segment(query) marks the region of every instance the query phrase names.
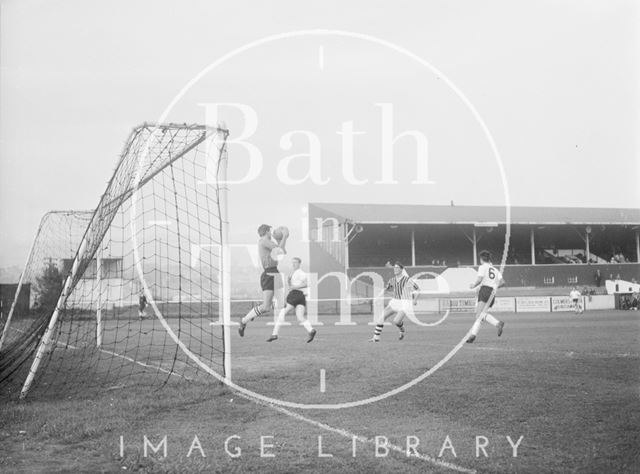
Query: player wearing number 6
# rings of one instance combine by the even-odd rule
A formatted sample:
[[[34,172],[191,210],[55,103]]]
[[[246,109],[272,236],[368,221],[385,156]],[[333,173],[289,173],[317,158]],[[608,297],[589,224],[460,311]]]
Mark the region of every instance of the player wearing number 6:
[[[491,252],[484,250],[479,253],[481,263],[476,281],[470,285],[471,290],[480,285],[476,310],[476,320],[472,327],[470,335],[466,342],[473,343],[478,335],[481,323],[483,320],[498,328],[497,329],[499,337],[503,333],[504,322],[498,320],[486,311],[493,306],[497,288],[505,284],[501,274],[491,263]]]

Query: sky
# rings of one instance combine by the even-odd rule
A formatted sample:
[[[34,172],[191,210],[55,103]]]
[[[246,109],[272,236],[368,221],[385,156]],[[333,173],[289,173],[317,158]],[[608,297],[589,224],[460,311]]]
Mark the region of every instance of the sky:
[[[305,253],[299,240],[302,211],[307,202],[338,202],[491,205],[604,207],[640,208],[639,97],[639,8],[634,1],[437,1],[415,2],[349,1],[155,1],[5,0],[0,3],[0,267],[23,264],[42,214],[53,209],[93,209],[104,191],[131,127],[144,122],[167,121],[201,123],[207,120],[207,104],[237,104],[219,108],[219,119],[230,129],[229,177],[237,181],[255,172],[250,181],[229,186],[230,238],[238,243],[255,243],[255,230],[261,222],[290,226],[293,252]],[[259,151],[260,159],[251,166],[246,142]],[[253,113],[257,126],[250,134],[246,127]],[[313,165],[314,176],[304,178]]]

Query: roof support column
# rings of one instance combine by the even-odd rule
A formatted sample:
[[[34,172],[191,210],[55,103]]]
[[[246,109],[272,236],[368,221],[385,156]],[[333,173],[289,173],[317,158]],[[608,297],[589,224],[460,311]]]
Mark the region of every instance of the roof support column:
[[[349,261],[349,228],[347,221],[345,221],[343,228],[344,235],[341,244],[343,245],[344,267],[344,272],[348,277]]]
[[[640,230],[636,230],[635,234],[636,246],[636,260],[639,264],[640,262]]]
[[[473,252],[473,263],[475,267],[477,264],[477,242],[476,229],[474,225],[473,230],[472,236]]]
[[[532,265],[535,265],[535,244],[534,227],[532,226],[530,230],[530,234],[531,254],[531,261]]]
[[[416,267],[416,262],[415,243],[415,229],[416,228],[412,227],[411,234],[411,248],[412,266]]]
[[[587,226],[585,234],[586,234],[585,240],[586,248],[586,263],[590,263],[590,234],[591,230],[590,226]]]

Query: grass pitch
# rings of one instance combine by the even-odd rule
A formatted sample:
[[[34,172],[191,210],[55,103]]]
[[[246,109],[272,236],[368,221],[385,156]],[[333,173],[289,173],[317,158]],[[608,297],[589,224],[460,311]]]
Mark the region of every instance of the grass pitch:
[[[178,380],[158,390],[141,389],[131,384],[112,387],[94,398],[46,399],[7,403],[0,408],[0,471],[5,472],[486,472],[637,472],[640,468],[640,316],[637,312],[596,311],[577,316],[572,313],[499,314],[506,323],[504,335],[497,339],[494,327],[484,324],[476,343],[465,345],[450,361],[422,382],[394,396],[357,407],[334,410],[281,408],[255,402],[216,384]],[[381,343],[367,343],[373,329],[364,317],[355,317],[356,326],[336,326],[325,316],[315,341],[307,345],[305,332],[298,324],[282,327],[279,341],[265,342],[272,328],[260,319],[249,326],[244,339],[232,332],[233,382],[262,395],[304,405],[349,402],[380,395],[406,383],[432,367],[460,341],[472,322],[472,315],[452,315],[439,326],[424,329],[409,323],[406,340],[398,342],[395,327],[385,327]],[[375,436],[384,437],[394,446],[388,453],[381,447],[376,455]],[[162,446],[155,454],[144,442],[145,435],[155,448],[166,435],[167,457]],[[405,455],[407,439],[415,445],[420,457]],[[322,436],[322,452],[334,457],[319,457],[317,437]],[[325,392],[321,391],[320,370],[325,372]],[[515,456],[507,435],[514,444],[522,437]],[[477,450],[476,443],[486,444],[485,450]]]

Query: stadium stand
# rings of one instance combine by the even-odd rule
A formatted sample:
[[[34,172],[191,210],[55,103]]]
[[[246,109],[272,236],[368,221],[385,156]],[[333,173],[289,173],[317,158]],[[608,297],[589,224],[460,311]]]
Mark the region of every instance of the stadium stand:
[[[352,279],[364,272],[376,273],[385,278],[389,272],[385,265],[387,261],[400,260],[407,266],[410,274],[421,272],[443,273],[447,269],[473,267],[478,263],[477,254],[482,249],[490,250],[494,256],[494,263],[499,266],[506,247],[504,275],[509,288],[549,289],[554,288],[562,289],[577,285],[591,287],[596,294],[605,280],[640,280],[640,209],[570,208],[516,207],[510,208],[509,243],[505,245],[506,228],[506,208],[498,206],[466,206],[374,205],[339,203],[309,203],[310,271],[316,273],[320,279],[318,298],[338,298],[342,292],[337,279],[326,277],[340,272]],[[366,282],[372,279],[368,277],[360,279]]]

